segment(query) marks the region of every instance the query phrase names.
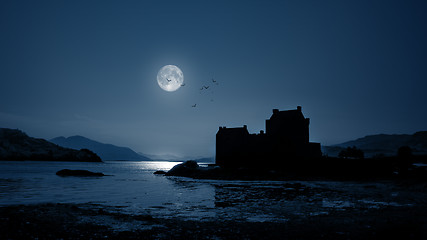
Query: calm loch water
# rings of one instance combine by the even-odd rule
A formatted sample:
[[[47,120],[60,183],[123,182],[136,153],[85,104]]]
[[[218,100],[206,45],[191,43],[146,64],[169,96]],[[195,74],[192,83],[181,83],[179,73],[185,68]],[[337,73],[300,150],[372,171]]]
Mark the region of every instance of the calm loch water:
[[[287,221],[295,216],[314,216],[338,211],[406,206],[413,206],[420,197],[411,197],[410,193],[389,183],[310,181],[242,181],[198,180],[180,177],[168,177],[152,174],[157,170],[169,170],[178,162],[159,162],[107,161],[103,163],[49,162],[36,162],[30,161],[22,162],[0,161],[0,206],[19,204],[60,203],[91,204],[87,206],[101,205],[120,212],[135,214],[150,214],[157,217],[173,218],[175,217],[202,220],[281,221]],[[101,172],[111,176],[97,177],[59,177],[55,173],[62,169],[83,169],[96,172]]]

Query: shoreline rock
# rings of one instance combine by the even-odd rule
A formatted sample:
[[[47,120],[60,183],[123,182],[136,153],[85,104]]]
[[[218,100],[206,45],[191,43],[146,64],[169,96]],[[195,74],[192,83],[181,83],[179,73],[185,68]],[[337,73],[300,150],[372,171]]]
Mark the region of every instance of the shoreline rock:
[[[61,176],[70,176],[87,177],[94,177],[107,176],[102,173],[98,172],[93,172],[86,170],[78,170],[62,169],[56,173],[56,175]]]
[[[201,167],[194,161],[189,161],[176,165],[164,174],[166,176],[172,176],[187,177],[197,179],[230,180],[276,180],[280,181],[295,180],[322,180],[345,181],[349,181],[394,180],[411,179],[422,182],[427,181],[427,171],[425,168],[413,166],[406,175],[403,176],[394,172],[390,163],[380,162],[369,163],[366,159],[362,162],[350,161],[345,162],[339,159],[331,158],[326,158],[319,161],[304,161],[288,164],[278,170],[274,170],[270,167],[261,165],[257,168],[225,168],[215,165],[210,165],[206,167]]]
[[[62,204],[49,203],[45,204],[4,206],[0,207],[0,235],[1,239],[303,239],[390,239],[394,238],[405,239],[425,239],[426,233],[426,210],[422,206],[410,208],[399,208],[393,207],[385,211],[377,209],[337,211],[330,214],[314,215],[308,218],[296,215],[290,221],[282,222],[256,222],[220,219],[213,221],[197,221],[178,218],[154,218],[150,215],[139,215],[119,213],[110,211],[111,207],[105,206],[78,204]]]

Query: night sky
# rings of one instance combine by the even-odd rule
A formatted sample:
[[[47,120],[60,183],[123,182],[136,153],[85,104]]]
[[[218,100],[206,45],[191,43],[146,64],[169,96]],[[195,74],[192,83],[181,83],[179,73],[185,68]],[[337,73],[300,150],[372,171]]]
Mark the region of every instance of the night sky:
[[[246,124],[251,133],[265,129],[265,119],[270,118],[273,107],[282,110],[294,109],[301,104],[304,116],[311,118],[310,140],[325,145],[331,145],[371,134],[386,133],[412,133],[427,129],[427,1],[421,1],[217,1],[36,1],[2,0],[0,4],[0,127],[19,128],[31,136],[49,139],[54,137],[80,135],[102,142],[129,147],[138,152],[156,155],[171,155],[190,158],[215,156],[215,135],[219,126],[236,127]],[[185,86],[174,92],[166,92],[157,85],[156,76],[161,67],[169,64],[176,65],[183,71]],[[211,87],[201,91],[203,85]]]

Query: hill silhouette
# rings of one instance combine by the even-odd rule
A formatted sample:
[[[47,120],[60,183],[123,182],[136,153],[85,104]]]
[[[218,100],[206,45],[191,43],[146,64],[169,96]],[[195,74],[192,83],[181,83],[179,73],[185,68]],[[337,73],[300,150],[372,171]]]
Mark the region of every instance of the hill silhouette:
[[[322,152],[331,156],[337,156],[340,151],[348,147],[352,147],[354,146],[364,151],[366,157],[370,157],[378,155],[393,156],[397,155],[397,150],[402,146],[409,146],[412,150],[414,155],[427,155],[427,131],[422,131],[411,134],[385,134],[369,135],[355,140],[349,141],[339,144],[328,146],[323,147]]]
[[[0,128],[0,160],[18,160],[22,161],[26,160],[47,161],[74,161],[97,162],[102,162],[101,158],[91,151],[87,149],[77,150],[58,146],[43,139],[39,139],[31,137],[21,131],[16,129]]]
[[[94,152],[100,156],[104,160],[129,160],[148,161],[152,159],[141,155],[135,152],[131,149],[126,147],[121,147],[110,144],[101,143],[82,136],[72,136],[67,138],[61,137],[54,138],[49,141],[63,147],[71,148],[76,150],[85,148],[90,150]]]

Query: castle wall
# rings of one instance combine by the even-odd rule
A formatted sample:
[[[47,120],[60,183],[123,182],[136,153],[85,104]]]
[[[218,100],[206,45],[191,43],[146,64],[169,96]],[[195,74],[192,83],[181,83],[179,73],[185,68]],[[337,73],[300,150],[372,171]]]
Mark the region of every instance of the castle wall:
[[[216,136],[216,164],[224,166],[237,166],[243,163],[245,158],[248,154],[248,140],[249,134],[247,131],[236,129],[232,129],[220,128]]]
[[[225,167],[251,167],[268,166],[273,168],[278,167],[282,167],[292,161],[304,158],[316,158],[321,156],[320,143],[309,143],[309,119],[304,117],[301,112],[300,106],[296,110],[284,111],[280,112],[275,109],[271,118],[266,121],[266,133],[254,134],[249,134],[246,125],[242,128],[230,128],[220,127],[216,137],[216,164]]]

